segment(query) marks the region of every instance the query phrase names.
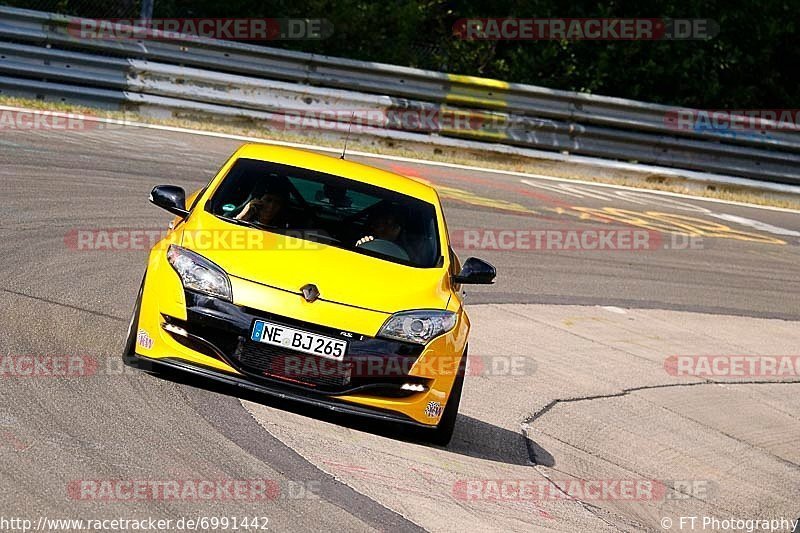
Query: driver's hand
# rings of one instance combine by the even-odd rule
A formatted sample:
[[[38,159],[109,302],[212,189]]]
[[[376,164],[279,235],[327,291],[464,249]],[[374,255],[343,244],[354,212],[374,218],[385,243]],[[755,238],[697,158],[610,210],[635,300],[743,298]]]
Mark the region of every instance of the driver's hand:
[[[358,240],[355,245],[357,247],[374,240],[374,237],[371,235],[367,236],[365,236]]]
[[[246,217],[257,216],[259,209],[263,206],[263,202],[259,199],[255,199],[248,202],[244,208],[236,217],[238,219],[245,219]]]

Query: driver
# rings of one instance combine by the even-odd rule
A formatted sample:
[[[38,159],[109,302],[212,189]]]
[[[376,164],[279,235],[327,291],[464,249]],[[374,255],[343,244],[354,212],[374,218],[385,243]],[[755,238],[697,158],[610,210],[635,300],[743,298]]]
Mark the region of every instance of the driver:
[[[285,215],[289,194],[288,189],[285,184],[279,181],[269,182],[265,191],[257,197],[247,202],[242,210],[235,218],[258,223],[270,226],[282,226],[287,223]]]

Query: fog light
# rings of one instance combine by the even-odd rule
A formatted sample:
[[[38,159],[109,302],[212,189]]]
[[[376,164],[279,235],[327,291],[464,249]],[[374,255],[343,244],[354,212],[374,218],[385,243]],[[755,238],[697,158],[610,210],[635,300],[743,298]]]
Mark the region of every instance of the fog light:
[[[188,337],[188,333],[185,329],[178,326],[171,324],[167,323],[162,326],[167,331],[184,337]]]
[[[427,389],[426,388],[425,386],[421,384],[410,383],[406,383],[401,386],[401,390],[405,390],[415,392],[423,392]]]

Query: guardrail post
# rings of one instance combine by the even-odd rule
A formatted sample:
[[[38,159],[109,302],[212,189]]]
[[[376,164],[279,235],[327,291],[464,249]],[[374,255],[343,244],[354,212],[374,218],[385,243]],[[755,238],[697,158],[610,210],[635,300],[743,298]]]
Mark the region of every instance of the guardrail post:
[[[154,6],[154,0],[142,0],[140,16],[140,20],[148,20],[152,19]]]

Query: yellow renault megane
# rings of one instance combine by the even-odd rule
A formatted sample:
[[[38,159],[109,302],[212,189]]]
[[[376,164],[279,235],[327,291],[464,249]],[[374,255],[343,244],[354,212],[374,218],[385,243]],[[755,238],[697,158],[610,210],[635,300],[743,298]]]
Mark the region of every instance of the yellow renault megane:
[[[429,184],[357,163],[295,149],[249,144],[236,151],[206,187],[186,198],[182,188],[166,185],[154,187],[149,200],[177,216],[165,238],[152,249],[130,324],[124,355],[127,363],[146,368],[168,366],[295,401],[321,405],[334,410],[423,428],[430,441],[446,445],[453,433],[463,384],[470,322],[462,304],[461,284],[493,284],[495,268],[476,258],[467,259],[462,266],[452,250],[437,192]]]

